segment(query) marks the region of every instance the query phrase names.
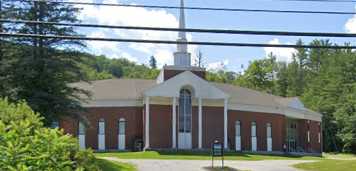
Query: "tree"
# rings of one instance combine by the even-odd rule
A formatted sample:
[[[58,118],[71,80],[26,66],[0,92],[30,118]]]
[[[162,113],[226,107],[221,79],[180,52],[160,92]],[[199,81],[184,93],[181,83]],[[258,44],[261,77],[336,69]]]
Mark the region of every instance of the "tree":
[[[157,62],[154,56],[151,56],[149,62],[150,66],[152,69],[156,69],[157,67]]]
[[[284,97],[286,97],[288,92],[287,92],[289,84],[288,79],[288,73],[287,69],[288,67],[286,62],[281,62],[278,64],[277,79],[275,83],[275,94]]]
[[[78,53],[70,50],[57,50],[58,47],[66,48],[85,47],[81,42],[73,40],[66,40],[51,38],[46,39],[42,38],[27,38],[16,38],[8,40],[12,43],[12,48],[3,53],[14,62],[10,63],[10,69],[7,73],[11,79],[7,81],[15,91],[15,95],[10,97],[12,101],[23,99],[37,112],[40,112],[45,118],[45,122],[48,126],[52,120],[56,120],[62,115],[76,115],[81,108],[80,103],[81,98],[80,94],[87,94],[87,92],[70,86],[69,83],[86,80],[84,73],[80,69],[79,64],[83,59],[78,57]],[[77,15],[79,9],[71,5],[56,3],[48,3],[44,1],[23,1],[15,3],[20,3],[16,18],[27,20],[57,22],[79,22]],[[73,27],[64,27],[52,25],[30,24],[23,24],[21,25],[16,25],[10,29],[14,32],[32,34],[74,35],[77,35]]]
[[[199,50],[196,56],[195,63],[196,66],[199,67],[204,67],[203,64],[203,53]]]

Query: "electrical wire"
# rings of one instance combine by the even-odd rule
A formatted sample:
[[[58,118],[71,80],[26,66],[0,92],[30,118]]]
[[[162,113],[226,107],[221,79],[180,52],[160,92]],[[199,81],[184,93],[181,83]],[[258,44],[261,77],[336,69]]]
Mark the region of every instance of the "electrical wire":
[[[223,8],[201,7],[183,7],[184,8],[182,9],[193,10],[218,11],[237,12],[248,12],[269,13],[285,13],[306,14],[317,14],[338,15],[352,15],[356,14],[356,12],[331,11],[316,11],[294,10],[280,10],[258,9],[254,9],[232,8]],[[87,5],[102,6],[123,7],[136,7],[162,9],[181,9],[182,7],[174,6],[149,5],[126,4],[114,3],[104,3],[86,2],[82,2],[60,1],[55,1],[47,0],[49,1],[45,1],[47,3],[61,4],[78,5]],[[33,2],[45,2],[43,0],[10,0],[13,1]]]
[[[217,42],[208,42],[194,41],[184,42],[180,41],[162,40],[158,40],[136,39],[131,39],[109,38],[91,37],[75,36],[53,35],[28,34],[16,33],[6,33],[2,32],[1,31],[0,36],[7,37],[11,37],[24,38],[22,37],[31,38],[54,39],[73,40],[96,41],[120,42],[139,43],[143,43],[166,44],[179,44],[196,45],[219,46],[242,47],[265,47],[288,48],[319,48],[326,49],[324,48],[331,49],[356,49],[356,46],[335,46],[337,45],[331,46],[308,45],[281,44],[270,44],[248,43],[239,43]]]
[[[162,31],[185,32],[200,33],[204,33],[227,34],[238,34],[259,35],[282,36],[297,36],[320,37],[339,37],[337,38],[347,37],[351,38],[356,37],[356,34],[348,33],[343,33],[309,32],[299,32],[277,31],[261,31],[243,30],[239,30],[217,29],[207,29],[185,28],[184,29],[178,28],[172,28],[154,27],[150,27],[128,26],[106,25],[93,24],[71,23],[48,22],[43,21],[21,20],[16,20],[0,19],[0,23],[12,23],[33,24],[52,25],[65,26],[80,27],[103,28],[118,29],[139,30]]]

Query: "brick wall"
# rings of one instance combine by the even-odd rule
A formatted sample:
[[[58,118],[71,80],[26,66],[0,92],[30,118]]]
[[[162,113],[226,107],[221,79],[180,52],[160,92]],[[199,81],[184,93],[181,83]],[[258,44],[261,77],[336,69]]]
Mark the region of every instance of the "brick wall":
[[[267,123],[272,123],[272,151],[283,151],[283,145],[285,137],[285,117],[282,115],[263,113],[252,112],[238,111],[228,111],[228,134],[229,144],[231,149],[235,149],[235,123],[238,119],[241,124],[241,147],[243,151],[251,151],[251,123],[256,121],[257,143],[257,151],[267,151]]]
[[[105,120],[105,143],[106,149],[118,149],[118,121],[123,117],[126,121],[126,139],[125,141],[127,149],[132,149],[135,139],[142,138],[143,133],[142,132],[142,107],[107,107],[103,108],[87,108],[87,112],[83,115],[89,120],[89,125],[86,129],[86,147],[94,149],[98,149],[98,123],[101,118]],[[63,118],[60,123],[60,127],[67,133],[77,136],[78,132],[78,120],[69,118]]]

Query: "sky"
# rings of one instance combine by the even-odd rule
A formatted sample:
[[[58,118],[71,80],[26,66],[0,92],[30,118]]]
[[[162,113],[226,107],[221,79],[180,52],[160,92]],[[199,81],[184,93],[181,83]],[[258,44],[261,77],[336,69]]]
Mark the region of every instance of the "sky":
[[[206,11],[186,10],[186,27],[191,28],[218,29],[263,30],[286,31],[315,32],[323,32],[356,33],[356,15],[340,15],[306,14],[264,13],[231,12],[215,11]],[[170,27],[174,28],[178,27],[179,15],[179,10],[174,10],[139,8],[98,6],[81,6],[82,10],[79,17],[83,23],[134,26],[166,27]],[[269,53],[274,53],[279,61],[290,61],[295,50],[288,48],[267,48],[245,47],[199,46],[189,45],[188,51],[192,54],[192,62],[194,63],[196,55],[200,50],[203,55],[203,63],[206,68],[210,70],[216,70],[223,69],[238,72],[242,71],[247,68],[250,61],[266,58]],[[176,50],[176,45],[105,42],[91,41],[88,44],[87,52],[99,55],[104,55],[110,58],[126,58],[137,63],[148,64],[150,56],[156,56],[158,67],[173,64],[173,54]],[[238,8],[259,9],[292,10],[337,11],[351,12],[356,11],[355,7],[356,3],[314,2],[299,2],[276,0],[185,0],[185,6],[204,7]],[[307,43],[315,39],[311,37],[296,37],[276,36],[232,35],[197,33],[188,33],[188,41],[211,41],[257,43],[284,44],[293,44],[300,38]],[[110,29],[77,28],[77,32],[94,37],[169,40],[177,40],[178,32],[141,31]],[[179,6],[179,0],[67,0],[75,2],[119,3],[147,5],[158,5]],[[349,42],[355,45],[356,38],[329,38],[332,42],[342,44],[345,42]]]

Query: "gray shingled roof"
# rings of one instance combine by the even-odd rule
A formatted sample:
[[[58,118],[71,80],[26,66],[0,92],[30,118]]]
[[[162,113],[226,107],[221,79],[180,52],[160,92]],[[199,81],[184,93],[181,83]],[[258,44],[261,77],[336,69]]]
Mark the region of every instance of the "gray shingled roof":
[[[70,85],[90,91],[92,94],[91,100],[126,100],[130,99],[132,100],[136,99],[138,100],[142,99],[144,91],[157,85],[156,80],[132,79],[110,79],[106,80],[100,80],[91,82],[90,84],[85,82],[79,82]],[[267,106],[287,106],[291,98],[285,98],[245,88],[228,84],[216,83],[211,82],[213,85],[226,93],[230,96],[229,102],[235,104],[253,104]]]
[[[156,81],[155,80],[133,79],[107,79],[109,80],[104,80],[92,81],[91,83],[81,82],[71,84],[71,86],[77,87],[91,92],[91,100],[120,100],[137,99],[141,99],[143,94],[144,90],[148,89],[156,85]]]

